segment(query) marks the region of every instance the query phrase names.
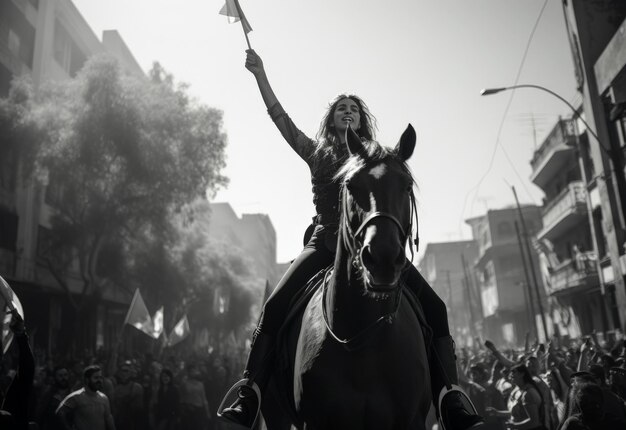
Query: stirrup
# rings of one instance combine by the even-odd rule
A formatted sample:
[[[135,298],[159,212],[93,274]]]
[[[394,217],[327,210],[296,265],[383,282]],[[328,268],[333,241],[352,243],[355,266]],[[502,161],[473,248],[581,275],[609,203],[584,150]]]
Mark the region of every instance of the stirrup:
[[[233,393],[238,391],[242,387],[246,387],[252,389],[257,397],[258,403],[257,409],[254,420],[250,428],[254,428],[258,419],[261,407],[261,391],[256,383],[248,378],[244,378],[235,383],[229,390],[224,397],[216,413],[217,417],[221,419],[223,423],[229,423],[229,428],[236,429],[248,429],[248,427],[237,424],[231,421],[226,418],[222,418],[222,413],[226,406],[226,403],[228,399]]]
[[[451,388],[449,389],[445,386],[441,389],[438,399],[438,407],[437,409],[439,412],[438,422],[442,430],[456,430],[454,429],[447,429],[444,423],[442,418],[443,414],[442,409],[442,403],[445,396],[450,393],[455,391],[460,393],[464,399],[464,403],[471,407],[470,413],[471,412],[475,415],[479,415],[473,403],[469,397],[465,392],[459,385],[455,384],[451,384]]]

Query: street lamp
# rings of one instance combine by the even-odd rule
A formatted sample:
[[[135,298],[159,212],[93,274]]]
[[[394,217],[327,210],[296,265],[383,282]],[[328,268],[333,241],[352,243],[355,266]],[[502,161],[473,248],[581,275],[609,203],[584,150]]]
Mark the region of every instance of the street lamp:
[[[572,110],[574,114],[586,127],[589,132],[599,143],[601,148],[606,152],[608,152],[606,148],[604,148],[599,139],[597,135],[589,125],[582,117],[576,108],[572,105],[568,101],[558,94],[547,88],[538,85],[530,84],[520,84],[507,87],[491,88],[486,88],[481,91],[481,96],[486,96],[509,90],[521,88],[532,88],[540,90],[548,93],[557,98],[563,102]]]
[[[596,268],[599,280],[603,305],[603,312],[606,312],[605,292],[605,288],[602,270],[599,256],[597,240],[593,215],[593,209],[588,190],[588,184],[585,172],[579,140],[578,131],[576,131],[576,143],[582,180],[584,181],[586,192],[586,206],[589,225],[592,238],[593,249],[596,255]],[[481,96],[486,96],[520,88],[531,88],[540,90],[548,93],[565,103],[572,111],[577,119],[579,119],[585,126],[588,132],[595,138],[598,143],[600,148],[613,160],[611,151],[604,147],[596,133],[582,117],[575,107],[560,95],[549,89],[542,86],[531,84],[521,84],[506,87],[488,88],[481,90]],[[619,180],[618,178],[618,189],[619,187]]]

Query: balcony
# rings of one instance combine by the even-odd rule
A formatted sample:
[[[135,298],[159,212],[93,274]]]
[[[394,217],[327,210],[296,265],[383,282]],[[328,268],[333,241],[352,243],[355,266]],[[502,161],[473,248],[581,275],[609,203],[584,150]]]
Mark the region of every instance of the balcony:
[[[543,189],[555,173],[559,171],[563,166],[570,164],[575,163],[575,151],[576,143],[575,124],[573,120],[564,120],[560,119],[545,140],[539,149],[534,152],[531,162],[532,170],[531,181]]]
[[[573,289],[580,290],[585,290],[599,286],[599,282],[596,265],[596,257],[593,251],[581,252],[578,256],[573,259],[569,259],[556,266],[550,276],[550,285],[548,289],[551,294]]]
[[[552,200],[545,205],[542,209],[543,228],[537,235],[538,239],[546,238],[552,240],[561,235],[569,229],[586,220],[586,190],[582,181],[576,181],[571,183],[564,189]]]

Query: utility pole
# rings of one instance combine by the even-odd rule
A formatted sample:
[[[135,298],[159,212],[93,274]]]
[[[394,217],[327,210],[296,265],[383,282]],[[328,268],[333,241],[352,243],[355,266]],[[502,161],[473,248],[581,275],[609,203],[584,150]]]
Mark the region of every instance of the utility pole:
[[[467,275],[466,268],[466,264],[465,259],[463,253],[461,253],[461,260],[463,268],[464,274],[464,284],[467,297],[467,301],[469,309],[470,319],[470,335],[472,336],[472,340],[475,336],[476,330],[475,328],[476,322],[474,314],[474,309],[471,291],[469,279]]]
[[[449,313],[451,316],[451,320],[455,333],[456,331],[456,324],[455,313],[452,304],[452,287],[450,279],[450,270],[446,270],[448,293],[449,301],[448,299],[449,307]]]
[[[532,278],[537,299],[538,309],[539,310],[542,324],[546,343],[549,339],[548,331],[543,310],[543,306],[541,302],[541,297],[536,274],[529,241],[529,236],[527,231],[523,214],[519,202],[515,187],[512,186],[512,188],[516,203],[520,219],[522,230],[522,234],[527,252],[529,261],[529,268],[531,272]]]
[[[538,338],[538,330],[536,325],[535,314],[530,279],[526,262],[525,254],[522,242],[522,240],[519,228],[517,221],[514,221],[514,224],[517,236],[524,273],[526,281],[524,289],[524,295],[526,302],[527,313],[530,312],[530,319],[529,324],[531,328],[532,328],[536,338]]]

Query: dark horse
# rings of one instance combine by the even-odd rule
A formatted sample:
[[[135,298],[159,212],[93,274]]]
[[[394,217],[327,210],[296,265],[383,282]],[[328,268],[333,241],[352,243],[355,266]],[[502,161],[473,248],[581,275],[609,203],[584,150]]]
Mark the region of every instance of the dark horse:
[[[286,383],[281,384],[275,375],[273,389],[264,397],[262,409],[269,429],[284,428],[286,413],[277,412],[275,394],[280,392],[284,406],[286,400],[291,406],[291,422],[300,429],[361,429],[365,430],[422,429],[431,403],[431,392],[425,340],[418,315],[403,287],[403,273],[409,263],[405,251],[411,233],[415,204],[412,190],[414,183],[406,162],[413,153],[416,137],[414,129],[409,124],[395,149],[391,150],[372,142],[364,142],[350,129],[346,138],[350,157],[335,179],[342,181],[340,227],[334,267],[319,277],[323,283],[312,296],[300,316],[300,324],[293,324],[285,336],[289,366]]]

